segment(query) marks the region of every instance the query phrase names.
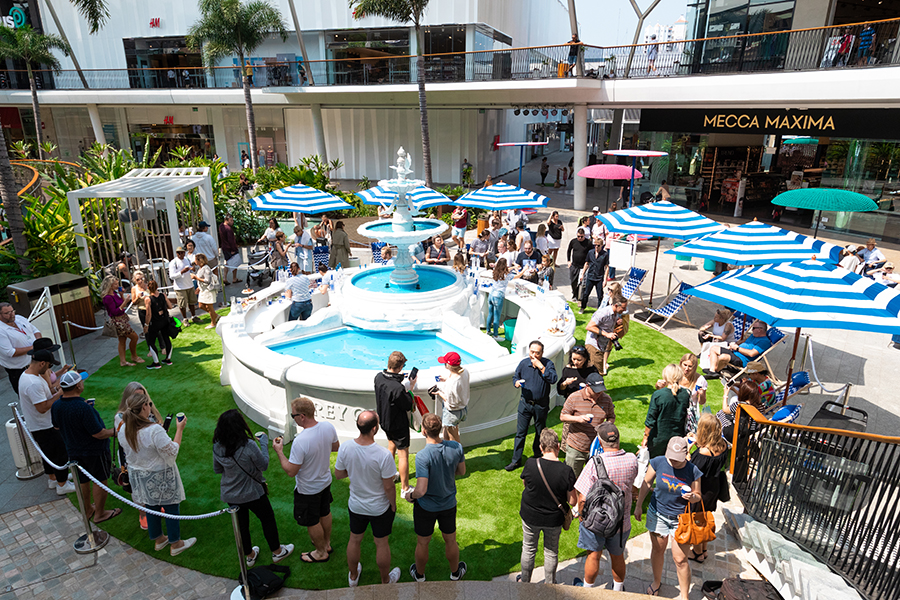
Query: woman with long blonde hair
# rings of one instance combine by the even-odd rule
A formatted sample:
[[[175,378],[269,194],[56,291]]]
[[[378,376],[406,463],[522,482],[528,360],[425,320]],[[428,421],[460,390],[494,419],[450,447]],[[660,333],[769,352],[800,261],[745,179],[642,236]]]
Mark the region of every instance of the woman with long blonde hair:
[[[662,377],[657,383],[657,389],[651,397],[650,403],[645,421],[645,430],[641,446],[649,448],[651,458],[664,454],[669,440],[673,437],[684,436],[687,411],[690,400],[690,392],[681,386],[684,375],[682,368],[676,364],[672,363],[663,368]]]
[[[721,425],[715,415],[708,413],[701,415],[698,423],[696,443],[697,449],[689,459],[702,473],[701,482],[701,494],[703,510],[715,512],[722,485],[727,486],[728,482],[722,471],[727,457],[727,444],[723,438]],[[699,563],[704,562],[707,557],[707,544],[703,543],[692,547],[693,556],[688,558]],[[692,511],[701,511],[701,504],[693,504]]]
[[[681,381],[681,386],[690,391],[690,405],[688,409],[686,424],[686,431],[691,432],[696,431],[700,416],[701,406],[705,405],[707,400],[706,394],[708,386],[707,380],[697,370],[699,360],[697,356],[692,353],[687,353],[681,357],[680,365],[684,373],[683,379]]]

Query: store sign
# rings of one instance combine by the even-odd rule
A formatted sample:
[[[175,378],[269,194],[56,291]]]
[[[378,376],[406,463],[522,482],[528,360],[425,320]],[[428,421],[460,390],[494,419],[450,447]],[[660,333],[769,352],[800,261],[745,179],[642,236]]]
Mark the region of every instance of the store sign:
[[[165,116],[164,119],[164,125],[173,125],[174,123],[174,117],[172,116]]]
[[[22,28],[26,23],[26,15],[24,10],[21,7],[15,6],[10,9],[9,15],[2,17],[3,26],[10,28]]]
[[[642,109],[641,114],[640,131],[668,131],[692,133],[768,134],[828,136],[879,139],[900,139],[900,109],[820,109],[798,110],[718,109],[686,109],[682,110]]]
[[[154,17],[156,18],[151,18],[149,24],[151,28],[159,28],[160,26],[160,18],[158,17]]]

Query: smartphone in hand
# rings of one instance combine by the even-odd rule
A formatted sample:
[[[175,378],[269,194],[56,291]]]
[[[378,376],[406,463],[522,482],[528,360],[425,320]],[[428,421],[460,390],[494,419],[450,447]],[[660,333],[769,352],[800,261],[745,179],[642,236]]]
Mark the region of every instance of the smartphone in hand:
[[[413,367],[411,371],[410,370],[409,379],[411,380],[415,380],[419,371],[417,367]]]

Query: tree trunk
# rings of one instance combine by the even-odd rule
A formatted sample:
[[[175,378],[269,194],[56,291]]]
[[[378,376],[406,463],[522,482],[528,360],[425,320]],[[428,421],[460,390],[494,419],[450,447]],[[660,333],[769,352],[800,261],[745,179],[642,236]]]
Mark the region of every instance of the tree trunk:
[[[18,263],[23,275],[30,275],[30,261],[23,257],[28,249],[28,244],[24,234],[24,223],[17,193],[15,179],[7,149],[5,134],[0,124],[0,190],[15,253],[19,256]]]
[[[421,125],[421,129],[423,152],[422,157],[425,182],[426,186],[433,189],[431,153],[430,152],[430,141],[425,86],[425,69],[423,51],[423,43],[419,23],[415,24],[417,40],[417,54],[416,61],[419,105]]]
[[[36,131],[36,135],[37,155],[39,159],[44,159],[44,153],[42,148],[43,138],[42,134],[40,109],[38,101],[36,82],[33,70],[29,62],[27,66],[31,95],[32,105]]]
[[[255,174],[259,168],[257,146],[257,138],[255,124],[255,116],[252,103],[250,88],[250,81],[247,75],[243,56],[241,53],[240,60],[244,97],[250,149],[250,157],[252,170]]]
[[[75,54],[74,50],[72,50],[64,30],[60,23],[52,3],[51,0],[45,0],[52,18],[61,38],[70,46],[69,56],[72,60],[77,73],[83,85],[84,89],[89,89],[89,86]]]

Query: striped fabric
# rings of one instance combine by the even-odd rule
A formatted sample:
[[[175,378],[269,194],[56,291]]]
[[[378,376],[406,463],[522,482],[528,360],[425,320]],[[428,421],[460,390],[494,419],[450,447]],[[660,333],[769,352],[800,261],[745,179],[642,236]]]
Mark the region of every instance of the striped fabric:
[[[499,183],[484,188],[472,191],[458,198],[454,204],[462,206],[492,210],[504,210],[520,208],[544,208],[549,201],[548,197],[515,186],[503,183]]]
[[[319,266],[324,265],[328,267],[330,254],[328,246],[314,246],[313,251],[314,264],[317,270]]]
[[[690,299],[690,297],[687,293],[693,286],[683,282],[679,285],[679,290],[675,297],[665,305],[657,309],[647,309],[653,313],[665,317],[670,317],[683,307]]]
[[[384,242],[371,242],[372,260],[372,264],[384,265],[387,261],[383,259],[382,254],[382,250],[387,244]]]
[[[419,186],[408,192],[406,196],[416,210],[420,212],[427,208],[444,205],[450,205],[454,203],[450,198],[443,194],[425,186]],[[356,193],[356,195],[362,199],[365,204],[389,206],[397,197],[397,193],[391,190],[381,186],[377,186]]]
[[[396,192],[380,186],[375,186],[355,193],[355,195],[362,199],[364,204],[373,205],[390,205],[397,196]]]
[[[645,278],[648,270],[632,267],[629,272],[626,282],[622,285],[622,295],[626,300],[630,300]]]
[[[815,257],[821,261],[839,263],[841,247],[790,231],[754,221],[737,227],[731,228],[693,240],[666,253],[718,261],[728,264],[744,266],[749,265],[758,265],[809,260]]]
[[[815,328],[866,331],[890,334],[900,333],[900,292],[832,264],[814,260],[744,268],[727,272],[686,292],[691,295],[738,309],[773,326],[785,328]]]
[[[298,184],[248,199],[253,210],[291,211],[306,214],[315,214],[332,211],[352,209],[354,207],[337,196],[302,184]]]
[[[723,230],[724,226],[699,214],[667,201],[661,201],[598,215],[610,231],[618,233],[647,235],[684,240],[693,239]],[[685,246],[680,246],[678,250],[680,251]]]
[[[739,311],[734,311],[732,318],[732,322],[734,329],[734,338],[736,342],[742,339],[744,334],[745,326],[749,327],[752,321],[753,320]]]

